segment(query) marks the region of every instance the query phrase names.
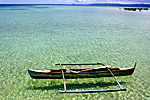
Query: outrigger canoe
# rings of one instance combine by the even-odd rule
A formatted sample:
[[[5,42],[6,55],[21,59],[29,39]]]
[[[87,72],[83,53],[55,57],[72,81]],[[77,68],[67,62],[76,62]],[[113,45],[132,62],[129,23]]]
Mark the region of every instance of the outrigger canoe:
[[[86,93],[103,92],[109,92],[122,91],[126,91],[126,89],[121,87],[120,83],[117,80],[115,76],[121,76],[132,75],[136,66],[136,62],[134,66],[135,67],[127,68],[111,68],[108,66],[106,66],[102,63],[86,63],[70,64],[64,64],[58,63],[54,65],[60,65],[61,67],[61,69],[57,69],[41,70],[36,70],[28,69],[28,71],[31,77],[35,79],[63,79],[64,81],[64,90],[66,91],[60,91],[60,93]],[[98,90],[90,90],[74,91],[68,91],[66,88],[65,79],[82,78],[97,78],[100,77],[114,77],[114,78],[118,84],[120,88],[121,89],[114,89]],[[64,69],[63,70],[62,65],[100,65],[98,64],[103,65],[103,67],[89,68],[78,68],[68,69]]]
[[[107,77],[113,77],[111,73],[110,74],[110,70],[109,72],[110,69],[114,75],[117,76],[121,76],[132,75],[136,66],[136,62],[134,66],[135,67],[127,68],[110,68],[109,66],[105,66],[93,68],[82,68],[60,69],[56,69],[40,70],[36,70],[28,69],[29,75],[30,73],[31,78],[38,79],[61,79],[63,78],[62,74],[62,70],[63,70],[65,78],[65,79],[82,78],[90,78]],[[103,63],[101,63],[85,63],[86,66],[87,65],[101,64]],[[63,65],[84,65],[84,64],[60,64]],[[58,64],[60,63],[56,64],[54,65],[60,65]],[[108,69],[109,67],[109,70]]]

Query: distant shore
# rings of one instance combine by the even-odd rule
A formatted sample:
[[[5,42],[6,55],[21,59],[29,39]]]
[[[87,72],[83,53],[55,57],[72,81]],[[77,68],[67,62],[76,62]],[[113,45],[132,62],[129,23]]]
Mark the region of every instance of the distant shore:
[[[133,8],[127,7],[122,9],[130,11],[135,11],[139,10],[141,12],[143,10],[149,10],[149,8]]]
[[[0,8],[2,6],[17,6],[28,5],[32,5],[30,6],[35,5],[60,5],[73,6],[104,6],[117,7],[133,7],[146,8],[150,8],[150,4],[126,4],[112,3],[93,3],[91,4],[0,4]]]

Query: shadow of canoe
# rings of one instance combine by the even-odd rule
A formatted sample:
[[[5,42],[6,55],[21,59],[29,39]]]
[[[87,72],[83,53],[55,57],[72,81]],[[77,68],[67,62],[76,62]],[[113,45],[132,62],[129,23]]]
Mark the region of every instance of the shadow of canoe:
[[[66,84],[67,90],[74,90],[79,89],[94,88],[98,88],[96,87],[104,88],[108,87],[109,89],[109,86],[115,86],[115,88],[118,84],[117,83],[105,82],[99,82],[97,83],[90,83],[86,84],[88,83],[76,84]],[[51,84],[47,85],[49,86],[34,86],[36,85],[28,87],[27,89],[30,90],[56,90],[54,89],[60,90],[64,90],[64,84],[55,85]],[[120,82],[121,85],[126,84],[126,82]],[[119,89],[119,86],[118,87]]]

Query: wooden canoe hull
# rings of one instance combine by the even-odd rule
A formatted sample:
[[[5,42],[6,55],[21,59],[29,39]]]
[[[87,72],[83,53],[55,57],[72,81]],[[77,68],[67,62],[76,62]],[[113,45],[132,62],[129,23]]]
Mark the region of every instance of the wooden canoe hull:
[[[81,70],[89,69],[87,68],[81,68],[79,69],[63,69],[64,73],[65,79],[82,78],[91,78],[106,77],[113,77],[110,72],[109,72],[107,68],[103,68],[91,70],[85,71],[83,72]],[[62,72],[62,70],[61,69],[57,69],[41,70],[36,70],[28,69],[29,75],[30,73],[31,78],[38,79],[63,79]],[[135,67],[136,66],[129,68],[109,68],[113,73],[116,76],[121,76],[132,75],[134,71]],[[77,72],[70,72],[67,70],[70,70],[79,71]],[[78,72],[80,71],[82,72]]]

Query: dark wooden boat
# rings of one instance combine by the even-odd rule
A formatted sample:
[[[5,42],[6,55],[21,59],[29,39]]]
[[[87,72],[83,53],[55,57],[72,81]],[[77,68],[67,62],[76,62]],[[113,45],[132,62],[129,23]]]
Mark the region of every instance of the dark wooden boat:
[[[59,63],[54,65],[60,65],[61,67],[61,69],[57,69],[41,70],[36,70],[28,69],[28,71],[31,77],[35,79],[63,79],[64,81],[64,90],[66,91],[60,91],[60,93],[86,93],[103,92],[109,92],[122,91],[126,91],[126,89],[121,87],[120,83],[117,80],[115,76],[121,76],[132,75],[136,66],[136,62],[134,66],[135,67],[127,68],[110,68],[109,66],[105,66],[104,64],[100,63],[86,63],[82,64],[84,63],[76,64],[61,64]],[[80,78],[96,78],[98,77],[114,77],[114,78],[118,84],[120,88],[121,89],[114,89],[98,90],[90,90],[74,91],[69,91],[66,89],[65,78],[67,79]],[[68,69],[64,69],[63,70],[62,65],[99,65],[99,64],[104,66],[103,67],[91,68],[82,68]]]
[[[111,73],[110,74],[110,70],[115,76],[121,76],[132,75],[136,66],[136,62],[134,66],[135,67],[127,68],[111,68],[108,66],[99,67],[95,68],[83,68],[67,69],[56,69],[40,70],[36,70],[28,69],[28,71],[31,77],[35,79],[61,79],[63,78],[62,73],[63,70],[65,79],[82,78],[90,78],[107,77],[113,77]],[[105,65],[101,63],[87,63],[85,64],[60,64],[62,65],[93,65],[98,64]],[[59,64],[55,64],[58,65],[59,65]]]

